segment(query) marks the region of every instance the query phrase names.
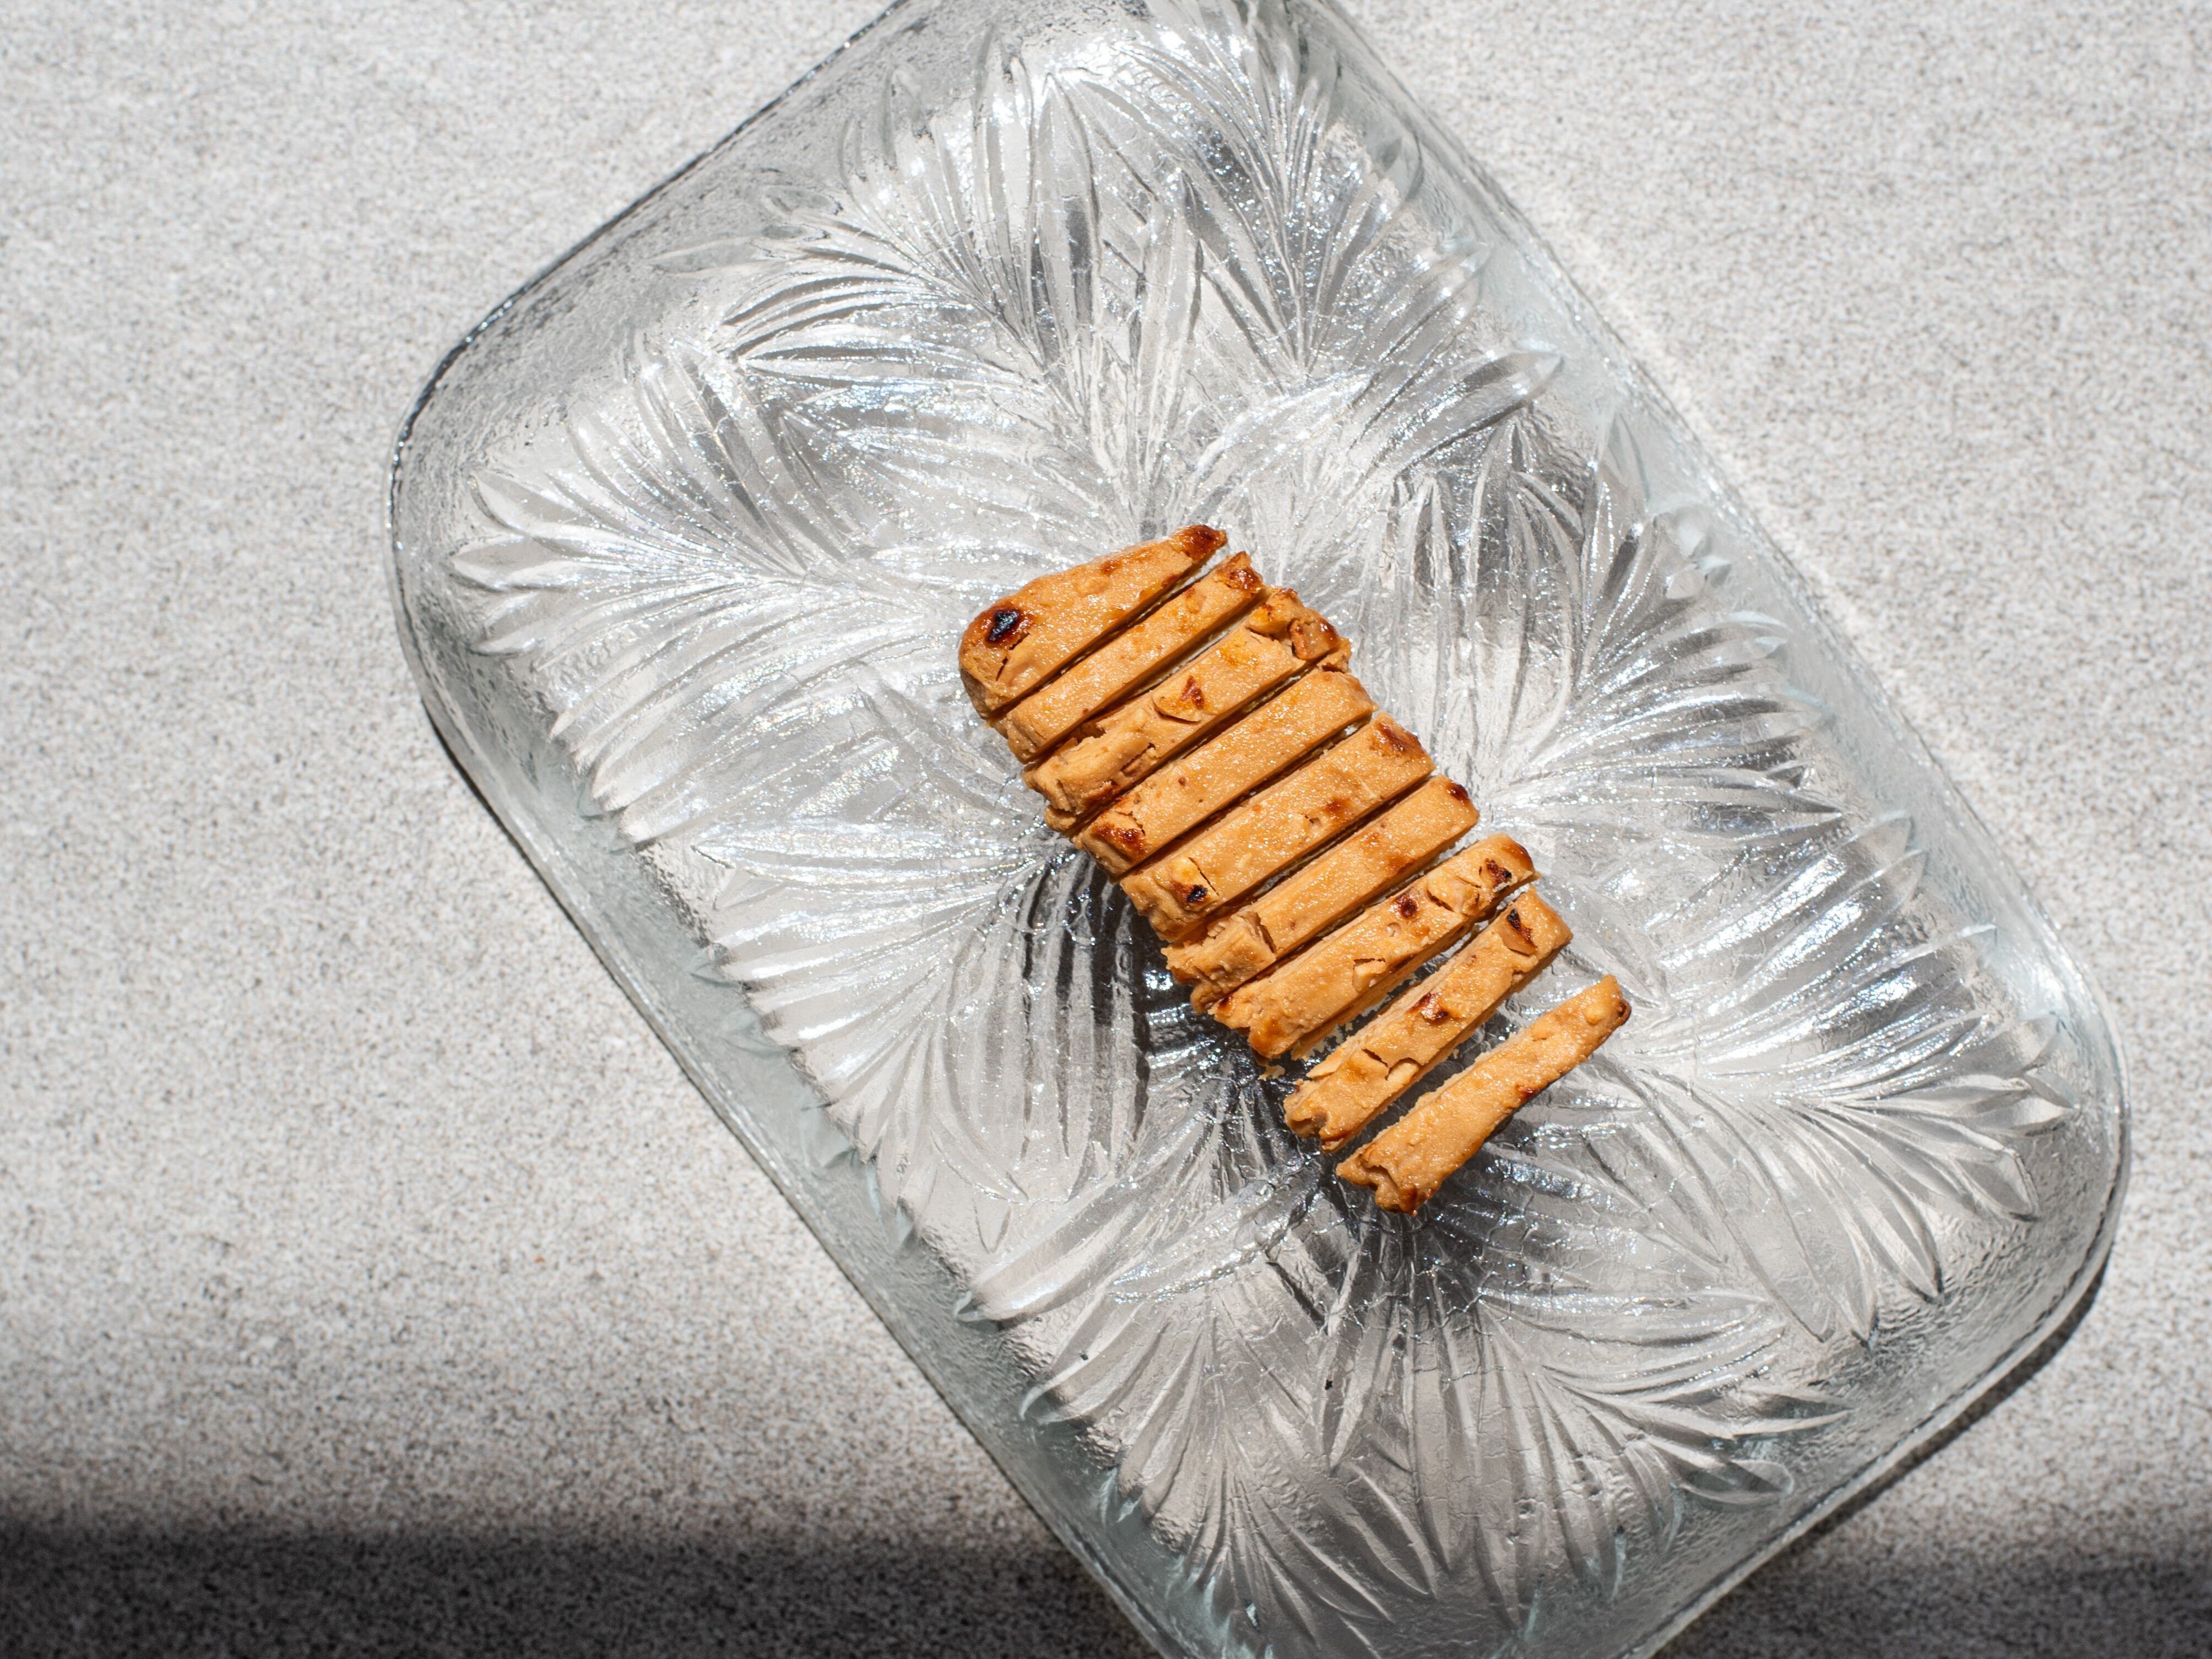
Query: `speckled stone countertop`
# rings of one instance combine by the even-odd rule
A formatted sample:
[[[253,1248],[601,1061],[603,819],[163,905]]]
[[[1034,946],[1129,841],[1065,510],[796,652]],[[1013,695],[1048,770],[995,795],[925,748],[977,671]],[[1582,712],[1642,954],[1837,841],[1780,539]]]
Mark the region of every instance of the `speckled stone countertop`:
[[[438,747],[400,659],[382,571],[384,467],[397,422],[441,351],[501,296],[758,105],[867,18],[872,0],[410,5],[17,0],[0,40],[0,1653],[1134,1654],[1138,1642],[977,1450],[667,1058]],[[1760,1574],[1677,1643],[1677,1655],[2197,1655],[2212,1648],[2212,10],[2133,1],[2070,15],[1943,0],[1768,10],[1671,0],[1552,5],[1373,0],[1358,9],[1386,57],[1501,179],[1707,438],[2103,983],[2132,1067],[2136,1156],[2126,1217],[2100,1296],[2055,1358],[1886,1492]]]

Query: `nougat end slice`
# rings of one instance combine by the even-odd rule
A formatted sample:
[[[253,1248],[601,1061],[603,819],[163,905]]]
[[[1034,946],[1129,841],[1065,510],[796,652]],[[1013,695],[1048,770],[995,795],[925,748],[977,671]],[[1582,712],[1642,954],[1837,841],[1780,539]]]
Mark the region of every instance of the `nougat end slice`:
[[[1407,1114],[1338,1164],[1336,1172],[1348,1182],[1372,1189],[1377,1207],[1407,1213],[1419,1209],[1522,1105],[1589,1059],[1633,1012],[1615,980],[1609,975],[1545,1013],[1441,1088],[1422,1097]]]
[[[1080,565],[1039,577],[979,612],[963,632],[957,660],[964,685],[977,712],[989,718],[1014,702],[1152,604],[1222,547],[1226,537],[1209,526],[1193,525],[1157,541],[1127,548]]]
[[[1005,712],[994,722],[1020,761],[1032,763],[1069,733],[1184,655],[1259,602],[1265,587],[1247,555],[1240,552],[1176,592]]]
[[[1086,725],[1023,775],[1047,800],[1047,823],[1064,833],[1072,831],[1171,758],[1226,725],[1251,702],[1313,665],[1341,665],[1348,650],[1334,629],[1287,589],[1276,589],[1215,644],[1159,683]]]
[[[1286,1124],[1296,1133],[1317,1138],[1333,1152],[1352,1138],[1454,1050],[1510,996],[1529,983],[1571,940],[1571,931],[1561,917],[1533,892],[1514,897],[1480,934],[1433,975],[1413,986],[1313,1066],[1284,1105]]]

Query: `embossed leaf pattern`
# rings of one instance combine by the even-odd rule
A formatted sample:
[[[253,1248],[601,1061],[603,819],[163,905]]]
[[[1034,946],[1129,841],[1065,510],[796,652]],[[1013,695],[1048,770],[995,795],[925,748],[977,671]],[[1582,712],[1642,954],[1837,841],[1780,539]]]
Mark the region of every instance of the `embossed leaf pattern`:
[[[484,535],[454,562],[482,596],[480,647],[523,661],[586,794],[641,851],[708,876],[702,945],[811,1079],[889,1207],[966,1273],[970,1316],[997,1321],[1035,1366],[1034,1412],[1072,1420],[1228,1616],[1318,1650],[1364,1650],[1397,1601],[1478,1579],[1492,1608],[1519,1626],[1562,1574],[1609,1590],[1632,1551],[1665,1549],[1686,1504],[1758,1504],[1789,1489],[1778,1445],[1850,1407],[1788,1381],[1792,1334],[1870,1339],[1890,1312],[1944,1293],[1949,1218],[2033,1214],[2021,1143],[2069,1109],[2038,1070],[2050,1033],[2008,1009],[1976,972],[1973,941],[1923,899],[1910,828],[1823,797],[1820,709],[1788,684],[1774,623],[1735,610],[1695,509],[1656,510],[1627,422],[1579,422],[1553,394],[1559,354],[1498,330],[1475,247],[1413,210],[1425,157],[1410,129],[1379,143],[1339,107],[1338,63],[1260,0],[1154,4],[1110,58],[1032,64],[994,35],[976,42],[973,99],[930,108],[896,72],[842,138],[841,190],[776,187],[766,229],[662,262],[726,298],[702,337],[641,342],[621,381],[478,477]],[[1577,942],[1553,977],[1618,973],[1638,1013],[1601,1056],[1524,1111],[1418,1220],[1375,1213],[1280,1125],[1281,1079],[1189,1007],[1118,890],[1042,826],[1001,744],[972,719],[950,666],[964,619],[1030,574],[1194,518],[1218,522],[1343,625],[1368,685],[1537,857]]]

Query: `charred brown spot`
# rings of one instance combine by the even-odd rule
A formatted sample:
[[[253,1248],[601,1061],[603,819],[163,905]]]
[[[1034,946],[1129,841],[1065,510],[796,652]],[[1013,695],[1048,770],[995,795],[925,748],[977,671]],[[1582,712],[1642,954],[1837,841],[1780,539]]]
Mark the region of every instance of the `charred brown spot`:
[[[1219,574],[1224,584],[1240,592],[1248,593],[1258,591],[1261,585],[1261,579],[1247,562],[1224,567]]]
[[[1399,896],[1392,906],[1401,917],[1411,918],[1419,913],[1419,902],[1413,894],[1408,892]]]
[[[1350,803],[1340,796],[1330,796],[1323,805],[1323,813],[1326,817],[1334,818],[1344,817],[1352,810]]]
[[[1430,993],[1423,997],[1416,1006],[1415,1012],[1421,1019],[1434,1024],[1449,1024],[1453,1016],[1435,993]]]
[[[1194,675],[1187,678],[1180,694],[1181,700],[1193,708],[1202,708],[1206,706],[1204,689],[1199,678]]]
[[[1414,745],[1411,735],[1385,717],[1376,721],[1373,728],[1378,743],[1393,752],[1401,754],[1409,752]]]
[[[1029,620],[1024,612],[1018,608],[1008,606],[998,609],[991,614],[986,633],[987,642],[994,647],[1006,644],[1026,632]]]
[[[1494,885],[1504,886],[1512,881],[1512,872],[1506,867],[1493,860],[1485,861],[1484,874],[1486,879]]]
[[[1208,889],[1202,884],[1194,884],[1188,888],[1183,896],[1183,902],[1188,905],[1194,906],[1204,902],[1208,896]]]
[[[1447,793],[1456,802],[1462,805],[1470,804],[1471,798],[1465,788],[1455,781],[1446,781],[1443,787]]]
[[[1145,848],[1146,837],[1141,826],[1132,824],[1102,824],[1095,830],[1098,837],[1132,855],[1140,854]]]

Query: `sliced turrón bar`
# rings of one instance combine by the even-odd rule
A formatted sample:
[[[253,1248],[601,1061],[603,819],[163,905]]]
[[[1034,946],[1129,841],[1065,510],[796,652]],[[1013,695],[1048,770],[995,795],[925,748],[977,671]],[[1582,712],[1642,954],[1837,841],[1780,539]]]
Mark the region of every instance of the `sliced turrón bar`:
[[[1034,762],[1080,725],[1140,686],[1259,602],[1264,587],[1246,555],[1239,553],[1201,579],[1185,586],[1013,707],[994,722],[1019,759]]]
[[[1455,856],[1226,998],[1212,1012],[1222,1023],[1243,1030],[1256,1052],[1273,1060],[1320,1036],[1382,997],[1425,962],[1486,915],[1504,894],[1535,873],[1519,846],[1498,836],[1504,850],[1486,843]]]
[[[1064,571],[1042,575],[989,606],[969,623],[963,636],[958,664],[972,703],[987,718],[1008,706],[1136,616],[1218,550],[1225,538],[1210,527],[1194,525],[1158,541],[1134,546]]]
[[[1192,1000],[1202,1012],[1436,858],[1478,822],[1478,814],[1464,788],[1448,779],[1433,779],[1235,912],[1214,921],[1201,937],[1166,951],[1167,965],[1176,978],[1196,986]]]
[[[1194,935],[1210,915],[1323,846],[1376,808],[1419,783],[1433,768],[1419,741],[1387,715],[1378,715],[1351,737],[1321,753],[1194,836],[1124,879],[1121,887],[1163,939],[1174,942]]]
[[[1304,676],[1209,741],[1155,773],[1103,810],[1077,838],[1076,842],[1117,877],[1157,854],[1372,712],[1375,706],[1356,678],[1340,668],[1326,667]]]
[[[1521,896],[1435,974],[1407,988],[1397,1000],[1314,1066],[1285,1104],[1285,1121],[1295,1132],[1317,1137],[1327,1149],[1334,1150],[1355,1136],[1451,1052],[1507,998],[1532,981],[1571,939],[1567,926],[1539,896]]]
[[[971,702],[1005,738],[1046,805],[1046,818],[1103,865],[1168,945],[1165,961],[1200,1009],[1240,1031],[1264,1059],[1308,1053],[1332,1031],[1364,1019],[1308,1071],[1285,1103],[1287,1123],[1335,1151],[1362,1134],[1547,965],[1571,938],[1564,921],[1525,888],[1536,874],[1525,850],[1498,835],[1450,854],[1478,816],[1464,788],[1437,776],[1419,738],[1380,711],[1346,666],[1350,647],[1290,589],[1267,587],[1244,553],[1198,574],[1226,538],[1194,526],[1030,583],[983,611],[963,633],[958,662]],[[1627,1004],[1610,979],[1549,1013],[1421,1102],[1338,1167],[1385,1208],[1417,1208],[1527,1097],[1565,1074],[1627,1017]],[[1510,899],[1510,907],[1432,973],[1406,984]]]
[[[1024,775],[1048,801],[1047,820],[1056,830],[1072,830],[1168,760],[1224,726],[1252,702],[1317,662],[1344,659],[1341,642],[1334,629],[1287,589],[1276,589],[1218,641],[1155,686],[1091,720]]]
[[[1378,1207],[1408,1212],[1420,1206],[1525,1102],[1590,1056],[1630,1017],[1630,1007],[1611,975],[1542,1015],[1441,1088],[1420,1097],[1411,1111],[1337,1166],[1343,1179],[1374,1189]]]

